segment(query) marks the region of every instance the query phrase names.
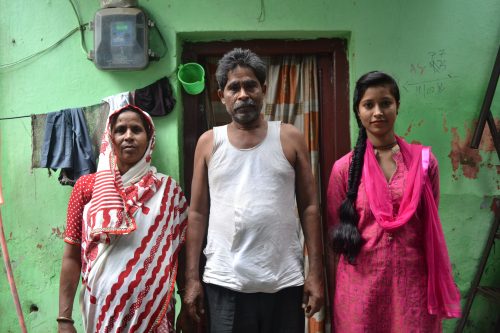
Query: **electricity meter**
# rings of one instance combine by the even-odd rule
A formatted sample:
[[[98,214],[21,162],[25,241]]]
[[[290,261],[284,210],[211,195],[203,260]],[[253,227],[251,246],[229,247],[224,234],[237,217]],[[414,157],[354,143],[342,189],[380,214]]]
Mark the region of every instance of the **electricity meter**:
[[[104,8],[97,11],[92,27],[94,31],[94,46],[95,50],[91,51],[90,56],[96,67],[102,70],[138,70],[143,69],[149,64],[148,43],[148,28],[146,15],[140,8]]]

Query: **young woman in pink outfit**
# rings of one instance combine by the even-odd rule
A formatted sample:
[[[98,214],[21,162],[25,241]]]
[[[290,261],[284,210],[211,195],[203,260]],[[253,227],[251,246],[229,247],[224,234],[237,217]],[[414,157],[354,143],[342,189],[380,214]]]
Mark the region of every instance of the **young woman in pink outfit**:
[[[334,328],[337,333],[376,332],[442,332],[441,319],[460,316],[460,296],[453,280],[449,259],[437,210],[439,199],[439,177],[437,160],[426,146],[410,144],[394,133],[394,125],[397,118],[400,104],[400,96],[398,86],[393,78],[383,72],[371,72],[364,75],[357,81],[354,95],[353,108],[359,127],[359,136],[354,150],[337,161],[333,166],[328,187],[328,214],[332,248],[340,256],[336,272],[333,305]]]

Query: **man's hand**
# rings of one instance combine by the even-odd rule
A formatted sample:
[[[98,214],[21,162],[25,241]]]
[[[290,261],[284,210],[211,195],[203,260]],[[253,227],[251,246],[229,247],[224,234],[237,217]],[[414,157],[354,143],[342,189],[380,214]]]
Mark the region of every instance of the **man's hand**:
[[[323,276],[321,272],[315,274],[309,274],[306,280],[304,285],[303,302],[302,306],[304,309],[306,317],[312,317],[315,313],[319,311],[324,304],[324,285]]]
[[[180,312],[175,323],[176,323],[176,333],[197,333],[199,324],[193,321],[190,317],[185,305],[182,305]]]
[[[201,318],[204,314],[204,295],[202,286],[199,280],[187,280],[186,283],[186,287],[183,302],[188,312],[192,319],[199,323],[201,322]]]

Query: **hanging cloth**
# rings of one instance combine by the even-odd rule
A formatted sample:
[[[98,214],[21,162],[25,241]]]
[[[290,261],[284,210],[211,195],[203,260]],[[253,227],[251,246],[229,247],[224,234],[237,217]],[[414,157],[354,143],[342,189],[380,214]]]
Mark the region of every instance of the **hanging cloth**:
[[[106,97],[102,99],[104,102],[108,103],[110,112],[113,111],[117,110],[121,108],[130,104],[134,104],[133,101],[134,101],[134,97],[132,92],[123,92],[117,94]]]
[[[173,95],[170,83],[167,77],[163,77],[157,81],[143,88],[135,90],[134,104],[152,116],[164,116],[170,113],[173,109],[175,107],[176,101]]]
[[[73,185],[80,176],[91,173],[96,172],[96,165],[92,148],[92,144],[88,132],[82,109],[80,108],[72,108],[50,113],[47,116],[43,142],[41,154],[40,167],[55,169],[61,169],[59,180],[62,185]]]

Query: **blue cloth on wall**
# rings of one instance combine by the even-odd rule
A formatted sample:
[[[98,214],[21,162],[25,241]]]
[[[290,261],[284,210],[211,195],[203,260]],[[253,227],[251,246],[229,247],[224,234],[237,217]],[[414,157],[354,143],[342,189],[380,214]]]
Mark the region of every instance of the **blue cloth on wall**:
[[[41,156],[40,166],[53,169],[63,169],[59,179],[62,184],[68,184],[73,185],[80,176],[91,173],[96,172],[96,165],[92,148],[92,143],[87,128],[82,108],[73,108],[56,112],[48,113],[46,123]],[[60,180],[64,174],[68,179]]]

